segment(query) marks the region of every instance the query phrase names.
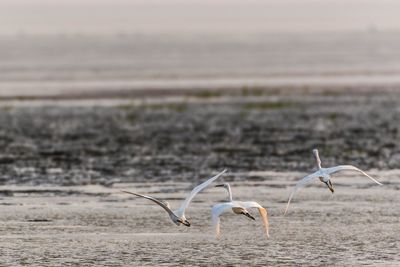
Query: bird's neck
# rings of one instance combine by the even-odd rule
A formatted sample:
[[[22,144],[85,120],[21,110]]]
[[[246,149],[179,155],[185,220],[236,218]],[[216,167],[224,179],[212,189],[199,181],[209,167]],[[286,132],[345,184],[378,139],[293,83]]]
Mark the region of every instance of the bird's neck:
[[[317,166],[320,171],[321,167],[322,169],[321,162],[320,158],[317,152],[315,155]]]
[[[321,166],[321,161],[319,155],[319,153],[317,149],[314,149],[313,151],[314,157],[315,157],[318,168],[319,169],[323,168]]]
[[[231,203],[233,200],[232,193],[230,185],[228,183],[227,188],[229,200]]]

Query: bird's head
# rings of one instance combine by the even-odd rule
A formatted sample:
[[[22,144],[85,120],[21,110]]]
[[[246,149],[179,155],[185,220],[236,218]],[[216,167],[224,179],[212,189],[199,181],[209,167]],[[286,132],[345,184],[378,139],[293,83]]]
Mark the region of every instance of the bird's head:
[[[176,218],[178,219],[174,222],[178,225],[182,225],[181,224],[186,226],[189,227],[191,226],[190,222],[184,217],[180,217],[182,218]]]
[[[255,218],[246,210],[241,213],[242,214],[249,218],[253,220],[255,220]]]
[[[319,177],[320,181],[326,184],[329,189],[332,193],[334,193],[334,189],[333,185],[329,176],[323,176]]]

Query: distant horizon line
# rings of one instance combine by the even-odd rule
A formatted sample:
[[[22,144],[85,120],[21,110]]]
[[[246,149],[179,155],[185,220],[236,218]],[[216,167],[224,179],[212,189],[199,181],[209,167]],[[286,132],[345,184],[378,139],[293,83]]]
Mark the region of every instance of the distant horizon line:
[[[326,34],[377,34],[382,33],[386,34],[395,33],[400,33],[400,28],[382,29],[373,29],[366,28],[362,29],[346,29],[336,30],[332,29],[326,30],[296,30],[292,31],[288,30],[273,31],[243,32],[210,32],[204,31],[190,32],[186,31],[156,32],[130,32],[126,31],[104,32],[35,32],[27,32],[23,31],[14,33],[0,33],[0,37],[22,38],[25,37],[122,37],[145,36],[181,36],[183,37],[188,36],[192,37],[199,36],[245,36],[290,35]]]

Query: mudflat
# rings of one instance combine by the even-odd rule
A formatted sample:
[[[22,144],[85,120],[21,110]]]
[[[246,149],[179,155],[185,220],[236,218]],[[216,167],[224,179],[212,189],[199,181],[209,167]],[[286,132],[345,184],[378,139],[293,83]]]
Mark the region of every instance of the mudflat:
[[[256,88],[244,88],[239,91],[216,94],[212,92],[199,90],[197,96],[183,96],[178,99],[159,98],[106,100],[107,105],[92,104],[85,105],[76,100],[71,100],[74,104],[62,105],[62,100],[34,106],[35,101],[19,101],[31,106],[9,105],[3,107],[0,116],[0,183],[5,184],[42,184],[65,185],[100,184],[109,186],[116,182],[184,181],[195,182],[217,170],[227,168],[234,172],[263,171],[307,171],[314,167],[311,150],[318,147],[324,165],[352,164],[364,169],[398,169],[400,165],[399,128],[397,124],[400,114],[400,91],[350,90],[316,90],[302,89],[272,90]],[[250,180],[264,180],[256,175]]]
[[[256,218],[255,222],[244,216],[226,214],[221,217],[222,238],[216,241],[211,225],[211,207],[216,203],[227,201],[227,193],[220,188],[211,187],[196,197],[187,211],[187,216],[193,225],[189,228],[175,226],[161,208],[143,199],[139,199],[118,191],[122,189],[150,194],[170,202],[172,207],[177,207],[194,183],[180,182],[154,182],[126,184],[115,184],[113,188],[98,186],[77,186],[67,187],[45,186],[2,186],[0,205],[2,265],[57,266],[75,265],[84,266],[170,266],[174,265],[227,266],[268,266],[272,265],[291,266],[299,264],[310,266],[332,265],[339,266],[359,265],[396,266],[400,261],[398,250],[400,245],[400,212],[398,208],[400,184],[398,178],[399,172],[371,171],[372,175],[384,182],[383,186],[374,185],[369,179],[348,173],[338,175],[333,179],[336,190],[333,196],[322,183],[315,183],[300,191],[295,197],[286,216],[282,214],[292,185],[305,173],[257,173],[265,179],[255,182],[231,182],[235,200],[256,200],[268,209],[271,238],[267,239],[263,236],[262,223],[257,210],[250,211]],[[236,174],[245,179],[251,173]]]

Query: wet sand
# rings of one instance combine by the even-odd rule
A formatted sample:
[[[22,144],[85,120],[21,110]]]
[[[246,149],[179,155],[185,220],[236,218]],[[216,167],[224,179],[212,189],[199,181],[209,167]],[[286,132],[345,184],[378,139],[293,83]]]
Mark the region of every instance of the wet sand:
[[[187,216],[192,223],[192,227],[175,226],[161,208],[146,201],[119,192],[120,188],[150,194],[169,201],[172,207],[176,207],[193,185],[189,183],[166,182],[154,183],[115,184],[113,189],[96,186],[53,187],[45,186],[37,187],[3,186],[0,191],[3,195],[0,200],[1,247],[2,253],[0,259],[1,265],[58,266],[171,266],[175,265],[220,266],[291,266],[295,265],[320,266],[324,265],[347,266],[351,265],[394,266],[399,265],[400,229],[400,213],[398,208],[400,183],[398,179],[399,171],[371,171],[371,175],[378,177],[386,185],[376,186],[366,178],[348,173],[339,175],[333,180],[337,190],[333,196],[321,183],[316,183],[300,191],[295,197],[286,217],[281,216],[292,185],[304,173],[257,173],[265,179],[257,182],[232,182],[234,198],[238,200],[256,200],[269,209],[271,239],[265,239],[257,210],[253,211],[256,221],[237,215],[224,215],[221,220],[222,240],[216,240],[211,229],[210,214],[211,205],[226,200],[228,194],[219,188],[210,188],[198,196],[187,211]],[[251,173],[236,174],[246,178]]]

